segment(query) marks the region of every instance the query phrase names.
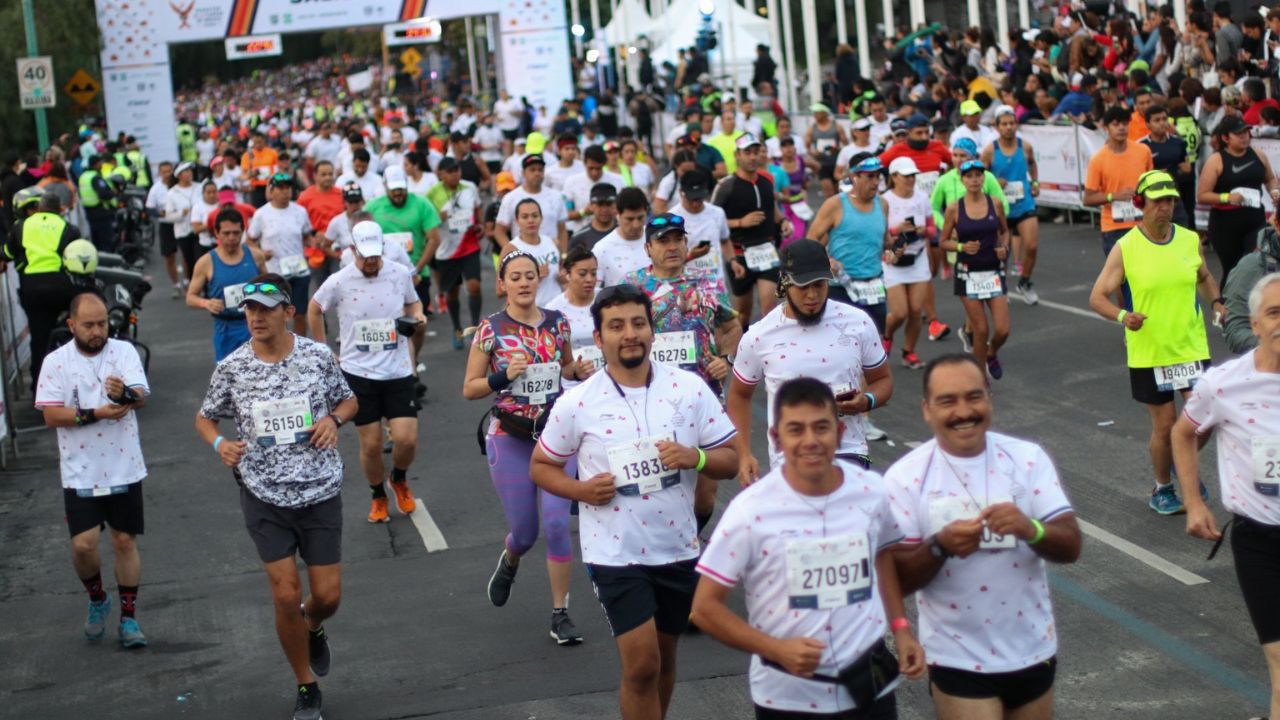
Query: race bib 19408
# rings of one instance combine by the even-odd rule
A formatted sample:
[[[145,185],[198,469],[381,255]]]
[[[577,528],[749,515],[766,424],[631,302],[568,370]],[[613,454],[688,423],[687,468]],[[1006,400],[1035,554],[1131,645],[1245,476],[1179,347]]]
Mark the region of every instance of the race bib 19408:
[[[374,319],[370,320],[360,320],[355,323],[355,348],[362,352],[373,352],[397,349],[398,343],[398,337],[393,319]]]
[[[966,274],[966,296],[972,299],[990,299],[1001,295],[1003,288],[1002,279],[998,271],[985,271],[979,272],[971,271]]]
[[[307,396],[295,396],[277,400],[255,401],[252,406],[252,417],[257,444],[264,447],[293,444],[307,440],[313,426],[311,407]]]
[[[823,539],[790,540],[786,542],[786,570],[789,607],[793,609],[835,609],[870,599],[873,575],[870,542],[866,535],[848,535]]]
[[[1253,469],[1253,482],[1255,490],[1262,495],[1272,497],[1280,496],[1280,437],[1274,436],[1261,436],[1251,438],[1251,449]]]
[[[744,248],[744,260],[748,268],[753,271],[761,272],[777,268],[781,263],[776,248],[771,244],[766,244],[751,246]]]
[[[665,440],[675,442],[674,434],[670,436],[652,436],[610,445],[607,450],[608,463],[618,494],[636,496],[653,493],[680,483],[680,471],[668,469],[660,460],[656,442]]]
[[[692,331],[658,333],[651,349],[651,361],[673,365],[686,366],[696,365],[697,357],[696,333]]]
[[[562,368],[558,362],[532,364],[527,366],[523,374],[511,383],[510,392],[517,402],[524,405],[533,406],[545,405],[551,399],[560,393]]]
[[[1203,372],[1199,362],[1191,362],[1153,368],[1157,389],[1162,392],[1177,390],[1187,390],[1193,388]]]
[[[930,500],[928,505],[929,525],[934,535],[947,525],[957,520],[971,520],[977,518],[983,509],[974,499],[952,496]],[[994,533],[984,525],[979,545],[979,550],[1015,549],[1017,540],[1013,535],[1001,535]],[[1011,498],[1004,497],[991,499],[990,504],[1010,502]]]
[[[224,307],[226,311],[237,312],[242,312],[239,307],[244,297],[244,284],[234,284],[223,287]]]

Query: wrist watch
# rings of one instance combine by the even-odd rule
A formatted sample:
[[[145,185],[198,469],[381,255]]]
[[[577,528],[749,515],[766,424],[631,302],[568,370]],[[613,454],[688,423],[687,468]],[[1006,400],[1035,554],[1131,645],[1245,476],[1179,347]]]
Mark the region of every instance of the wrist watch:
[[[330,417],[334,421],[336,429],[340,429],[344,422],[341,418],[331,413],[326,417]]]
[[[936,535],[929,540],[929,552],[932,557],[942,560],[946,560],[954,555],[947,551],[940,543]]]

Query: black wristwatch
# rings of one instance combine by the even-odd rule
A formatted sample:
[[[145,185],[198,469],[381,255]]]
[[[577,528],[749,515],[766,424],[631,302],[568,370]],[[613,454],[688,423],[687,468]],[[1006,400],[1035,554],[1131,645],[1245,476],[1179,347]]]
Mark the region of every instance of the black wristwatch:
[[[330,413],[329,417],[334,421],[336,429],[340,429],[344,423],[342,419],[335,414]]]
[[[1214,304],[1220,304],[1225,307],[1225,297],[1219,297],[1211,300],[1211,306]]]
[[[930,555],[937,559],[945,560],[954,556],[941,545],[936,535],[929,540],[929,551]]]

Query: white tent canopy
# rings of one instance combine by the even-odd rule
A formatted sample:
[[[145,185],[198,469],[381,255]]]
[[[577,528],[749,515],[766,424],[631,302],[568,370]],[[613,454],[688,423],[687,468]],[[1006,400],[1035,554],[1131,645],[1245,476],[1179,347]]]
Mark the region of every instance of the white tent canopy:
[[[711,58],[711,71],[713,75],[720,75],[720,59],[723,55],[729,73],[740,87],[750,83],[757,44],[770,44],[769,22],[753,13],[733,0],[717,0],[712,22],[717,31],[718,45]],[[666,60],[678,65],[678,55],[681,50],[695,45],[698,32],[702,25],[702,16],[698,8],[699,0],[675,0],[664,16],[653,21],[656,40],[651,56],[656,65]]]
[[[620,0],[609,23],[603,29],[603,35],[610,45],[629,44],[634,44],[640,35],[649,36],[653,40],[652,34],[655,22],[645,9],[641,0]]]

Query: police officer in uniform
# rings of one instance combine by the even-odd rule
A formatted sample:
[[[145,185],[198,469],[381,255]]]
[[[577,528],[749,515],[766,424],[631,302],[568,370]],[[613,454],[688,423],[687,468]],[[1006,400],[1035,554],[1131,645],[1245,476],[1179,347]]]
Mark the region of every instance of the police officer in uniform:
[[[101,173],[103,159],[101,155],[94,155],[88,161],[88,169],[81,174],[78,183],[79,196],[87,217],[90,228],[90,239],[98,250],[111,250],[114,245],[114,209],[111,205],[117,194]]]
[[[79,237],[79,231],[60,216],[60,202],[55,194],[44,194],[37,212],[16,223],[4,247],[0,267],[12,260],[20,276],[19,301],[27,316],[31,335],[31,368],[33,393],[44,357],[48,351],[49,339],[60,314],[68,309],[75,290],[63,268],[63,252],[68,244]]]

